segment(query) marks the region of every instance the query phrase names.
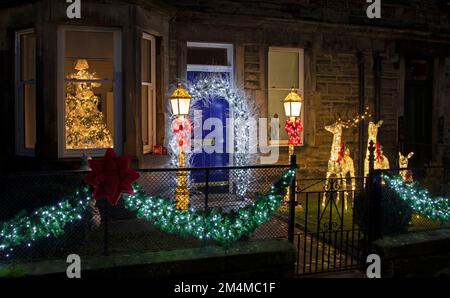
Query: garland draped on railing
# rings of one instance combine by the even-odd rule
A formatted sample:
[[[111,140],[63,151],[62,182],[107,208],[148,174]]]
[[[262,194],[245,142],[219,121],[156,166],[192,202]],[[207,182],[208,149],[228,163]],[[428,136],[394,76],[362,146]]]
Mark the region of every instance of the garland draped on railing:
[[[133,184],[134,194],[123,196],[126,208],[132,211],[136,211],[138,217],[153,222],[163,230],[167,232],[193,236],[199,239],[212,239],[225,246],[229,245],[243,236],[252,233],[258,226],[267,221],[279,207],[283,199],[286,189],[294,175],[295,170],[291,169],[284,172],[280,180],[272,186],[266,194],[258,197],[254,204],[229,213],[224,213],[220,210],[214,209],[209,212],[195,211],[191,209],[184,211],[177,209],[174,201],[157,197],[149,196],[137,182]],[[47,206],[38,209],[30,215],[19,213],[15,218],[0,224],[0,252],[8,254],[14,247],[26,244],[30,247],[32,242],[46,237],[63,235],[67,224],[80,220],[93,199],[91,187],[87,186],[77,191],[74,195],[63,200],[55,206]]]
[[[224,213],[216,208],[209,212],[195,211],[191,209],[187,212],[177,209],[173,202],[159,197],[148,196],[139,185],[135,184],[135,193],[130,196],[124,196],[125,207],[132,211],[137,211],[137,217],[152,221],[164,231],[167,232],[193,236],[199,239],[212,239],[218,242],[222,245],[226,246],[242,237],[251,233],[259,226],[268,221],[275,211],[279,208],[285,194],[288,185],[294,174],[294,170],[288,170],[283,175],[279,182],[274,185],[266,194],[257,198],[254,204],[248,206],[229,213]]]
[[[20,212],[12,219],[6,222],[0,224],[0,252],[5,251],[12,251],[13,247],[25,244],[31,247],[31,243],[39,239],[52,236],[61,236],[65,231],[66,225],[77,220],[81,220],[87,207],[92,200],[91,194],[92,190],[88,185],[79,191],[77,190],[74,195],[63,200],[56,205],[52,206],[46,206],[38,209],[28,216],[25,212]]]
[[[408,183],[404,183],[402,177],[396,176],[383,175],[383,177],[389,187],[393,189],[399,196],[403,200],[409,204],[414,211],[430,219],[442,222],[446,222],[450,220],[450,206],[448,198],[440,197],[432,198],[427,189],[419,188],[413,184]]]

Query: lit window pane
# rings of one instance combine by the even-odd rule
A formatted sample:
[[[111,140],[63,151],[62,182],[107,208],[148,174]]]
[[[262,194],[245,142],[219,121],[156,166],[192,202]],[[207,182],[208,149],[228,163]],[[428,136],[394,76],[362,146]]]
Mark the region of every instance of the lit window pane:
[[[155,61],[156,57],[155,48],[155,38],[148,34],[143,34],[143,38],[141,40],[141,120],[141,136],[143,144],[143,148],[142,149],[144,154],[150,153],[155,141],[155,117],[156,117],[154,109],[155,99],[155,89],[156,81],[155,83],[156,68]]]
[[[71,58],[98,59],[113,59],[114,55],[114,47],[113,42],[114,34],[111,32],[97,32],[75,31],[66,31],[65,48],[65,55],[67,58]]]
[[[187,51],[187,64],[196,65],[209,65],[228,66],[228,58],[227,53],[228,53],[226,48],[211,48],[193,47],[189,47]]]
[[[70,78],[70,75],[74,74],[75,67],[80,66],[80,60],[83,61],[83,60],[88,63],[81,67],[87,67],[86,70],[92,75],[91,79],[108,80],[114,80],[113,73],[114,75],[113,66],[113,60],[105,60],[83,59],[65,59],[65,70],[66,78]]]
[[[24,92],[23,96],[24,100],[24,113],[23,117],[24,121],[23,126],[24,124],[24,141],[25,149],[34,149],[36,141],[36,89],[34,84],[27,84],[24,88]]]
[[[82,149],[109,148],[113,148],[114,126],[114,96],[112,83],[95,84],[83,82],[66,83],[66,120],[65,124],[66,136],[66,149]]]
[[[36,47],[36,41],[34,32],[33,33],[25,34],[21,35],[20,43],[21,63],[21,80],[24,81],[35,80],[35,69],[36,61],[35,59],[36,55],[35,51]]]
[[[36,37],[33,31],[18,33],[18,41],[19,50],[17,58],[18,58],[18,69],[15,70],[19,75],[19,79],[17,82],[17,100],[18,113],[17,116],[19,125],[16,139],[19,150],[18,153],[32,154],[32,150],[35,148],[36,138],[36,69]]]
[[[269,90],[268,105],[268,109],[269,113],[268,117],[269,119],[274,118],[278,118],[280,126],[279,131],[279,139],[284,140],[288,139],[288,136],[284,129],[285,125],[286,119],[284,108],[282,101],[287,95],[286,91],[274,90]]]
[[[295,52],[284,52],[271,51],[269,54],[269,88],[299,88],[299,54]]]
[[[148,86],[143,85],[141,89],[141,99],[142,107],[141,105],[142,117],[142,136],[143,144],[145,145],[149,145],[149,90]]]
[[[113,87],[114,81],[114,33],[108,32],[66,31],[65,40],[66,44],[64,65],[65,69],[65,141],[66,149],[95,149],[112,148],[114,141],[114,116],[115,112]]]
[[[142,39],[141,54],[141,70],[142,82],[146,82],[150,83],[151,81],[151,62],[152,64],[151,57],[151,41],[147,39]]]

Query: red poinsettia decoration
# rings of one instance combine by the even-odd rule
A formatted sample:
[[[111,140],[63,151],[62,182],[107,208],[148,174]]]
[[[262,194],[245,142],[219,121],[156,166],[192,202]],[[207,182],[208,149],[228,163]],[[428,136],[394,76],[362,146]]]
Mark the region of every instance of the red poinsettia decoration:
[[[122,193],[133,194],[132,183],[139,178],[139,174],[130,168],[131,158],[123,156],[117,156],[113,149],[109,148],[106,152],[104,158],[101,160],[90,160],[89,165],[92,170],[85,178],[85,182],[93,186],[94,186],[93,196],[95,200],[106,198],[112,205],[116,205]]]

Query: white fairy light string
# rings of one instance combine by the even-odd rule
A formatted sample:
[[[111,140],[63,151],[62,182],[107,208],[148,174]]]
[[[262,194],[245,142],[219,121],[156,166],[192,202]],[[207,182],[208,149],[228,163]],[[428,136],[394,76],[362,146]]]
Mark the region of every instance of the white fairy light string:
[[[253,164],[254,160],[253,156],[250,152],[256,144],[251,144],[250,139],[250,118],[256,114],[256,108],[252,105],[248,105],[248,99],[244,91],[240,88],[235,87],[231,80],[218,75],[204,75],[195,81],[186,84],[188,92],[192,96],[190,114],[190,118],[193,122],[193,126],[200,125],[203,123],[195,123],[199,120],[194,117],[194,112],[199,109],[200,103],[210,103],[212,98],[217,97],[223,98],[229,103],[230,118],[233,118],[235,125],[233,125],[234,129],[233,136],[234,142],[233,147],[234,151],[232,155],[233,159],[232,164],[235,166],[243,166]],[[236,170],[233,174],[233,178],[236,188],[236,194],[241,197],[246,193],[250,175],[243,170]],[[168,150],[171,157],[171,166],[178,166],[177,154],[178,150],[177,143],[177,138],[170,126],[166,131],[168,138]],[[193,152],[186,151],[186,167],[191,167]],[[169,114],[171,120],[173,118],[169,108]]]

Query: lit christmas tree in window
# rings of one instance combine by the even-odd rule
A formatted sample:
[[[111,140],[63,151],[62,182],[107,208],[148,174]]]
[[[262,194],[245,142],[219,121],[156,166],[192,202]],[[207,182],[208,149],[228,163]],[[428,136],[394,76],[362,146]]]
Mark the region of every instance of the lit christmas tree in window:
[[[77,60],[75,68],[78,72],[68,75],[68,79],[77,81],[71,81],[67,83],[66,104],[66,120],[65,124],[66,130],[66,149],[113,148],[112,136],[105,122],[104,115],[99,108],[100,102],[100,98],[94,94],[93,89],[101,86],[101,83],[93,82],[98,79],[95,73],[88,72],[89,65],[86,59]]]

